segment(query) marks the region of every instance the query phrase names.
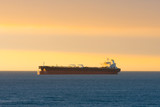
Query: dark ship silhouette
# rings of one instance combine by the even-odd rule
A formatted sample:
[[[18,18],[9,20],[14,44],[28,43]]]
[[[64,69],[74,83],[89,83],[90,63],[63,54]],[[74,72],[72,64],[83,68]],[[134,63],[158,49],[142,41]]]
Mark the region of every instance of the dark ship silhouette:
[[[121,69],[119,68],[117,68],[116,64],[113,59],[110,61],[109,62],[109,58],[108,61],[103,63],[103,66],[101,67],[85,67],[81,64],[80,64],[77,66],[73,64],[70,66],[63,67],[61,66],[39,66],[40,71],[37,71],[38,76],[39,75],[43,75],[58,74],[118,74],[118,71],[119,73]]]

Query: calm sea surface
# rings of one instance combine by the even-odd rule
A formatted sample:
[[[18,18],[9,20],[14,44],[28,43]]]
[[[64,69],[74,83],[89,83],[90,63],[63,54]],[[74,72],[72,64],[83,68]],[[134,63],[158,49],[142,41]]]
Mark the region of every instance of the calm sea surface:
[[[123,107],[152,107],[160,107],[160,72],[122,72],[117,75],[37,75],[36,72],[0,72],[0,107],[37,107],[41,106],[52,107],[112,107],[116,106]]]

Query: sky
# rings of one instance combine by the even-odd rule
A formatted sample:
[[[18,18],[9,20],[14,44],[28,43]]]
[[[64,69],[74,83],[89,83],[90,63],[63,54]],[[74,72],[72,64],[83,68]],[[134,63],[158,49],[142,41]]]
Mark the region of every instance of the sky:
[[[118,67],[122,69],[122,71],[160,71],[160,5],[160,0],[0,0],[0,49],[0,71],[36,71],[43,62],[47,65],[54,65],[67,66],[70,64],[83,64],[86,66],[96,66],[100,67],[101,65],[107,58],[114,59]]]

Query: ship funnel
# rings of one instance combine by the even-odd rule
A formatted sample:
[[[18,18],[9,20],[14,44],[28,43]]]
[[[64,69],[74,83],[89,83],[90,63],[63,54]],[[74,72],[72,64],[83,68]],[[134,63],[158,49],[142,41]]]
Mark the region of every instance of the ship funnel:
[[[111,68],[117,69],[115,68],[117,68],[116,65],[115,61],[112,59],[112,61],[111,59],[112,63],[110,67]]]
[[[112,59],[113,60],[111,60],[114,65],[115,61]]]

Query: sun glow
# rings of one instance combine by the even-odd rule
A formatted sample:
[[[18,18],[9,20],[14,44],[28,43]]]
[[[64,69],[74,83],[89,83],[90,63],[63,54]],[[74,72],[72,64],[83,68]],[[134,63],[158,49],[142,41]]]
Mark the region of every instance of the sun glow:
[[[117,64],[118,67],[122,68],[122,71],[138,71],[136,70],[143,71],[157,71],[160,69],[159,65],[160,61],[160,56],[149,56],[131,55],[111,54],[98,54],[84,53],[66,52],[62,52],[42,51],[33,51],[5,50],[1,50],[0,53],[1,53],[0,60],[1,67],[1,71],[5,70],[12,71],[35,71],[39,68],[37,67],[44,64],[42,63],[45,62],[45,65],[56,66],[54,65],[64,66],[68,66],[71,64],[84,64],[84,66],[95,66],[100,67],[103,62],[107,60],[107,58],[114,59]]]

